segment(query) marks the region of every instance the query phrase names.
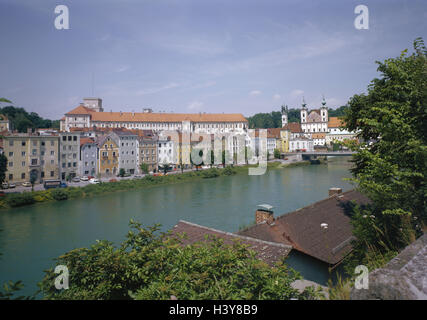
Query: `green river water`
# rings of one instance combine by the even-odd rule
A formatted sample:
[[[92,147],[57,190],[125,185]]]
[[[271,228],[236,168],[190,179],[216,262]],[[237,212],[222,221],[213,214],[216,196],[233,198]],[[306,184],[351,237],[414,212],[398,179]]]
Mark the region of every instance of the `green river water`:
[[[20,294],[31,294],[37,290],[37,282],[43,278],[43,270],[53,266],[53,258],[75,248],[91,246],[97,239],[105,239],[118,243],[122,241],[127,233],[129,220],[134,218],[147,226],[160,222],[163,230],[171,229],[181,219],[206,226],[235,233],[240,227],[253,223],[256,205],[265,203],[273,205],[276,216],[292,211],[327,197],[329,187],[342,187],[344,191],[351,189],[352,185],[342,179],[350,177],[348,158],[344,157],[330,158],[328,164],[302,166],[270,170],[265,174],[260,176],[238,175],[170,185],[156,186],[83,199],[41,204],[8,210],[0,210],[0,253],[0,284],[8,280],[22,280],[25,286]],[[307,279],[325,284],[330,275],[324,265],[313,259],[301,255],[295,252],[288,259],[288,264],[298,271]]]

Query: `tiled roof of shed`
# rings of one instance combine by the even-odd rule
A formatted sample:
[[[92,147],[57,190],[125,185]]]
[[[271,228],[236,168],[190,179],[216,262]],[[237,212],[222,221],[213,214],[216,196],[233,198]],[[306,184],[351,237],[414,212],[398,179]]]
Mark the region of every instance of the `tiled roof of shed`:
[[[233,244],[234,241],[239,241],[243,244],[248,245],[251,250],[257,252],[257,257],[262,260],[271,265],[287,256],[292,248],[291,246],[280,243],[274,243],[262,240],[227,232],[222,231],[202,226],[181,220],[172,230],[172,236],[183,233],[187,236],[183,239],[181,239],[183,245],[185,245],[202,242],[210,241],[206,239],[206,235],[223,239],[225,244]]]

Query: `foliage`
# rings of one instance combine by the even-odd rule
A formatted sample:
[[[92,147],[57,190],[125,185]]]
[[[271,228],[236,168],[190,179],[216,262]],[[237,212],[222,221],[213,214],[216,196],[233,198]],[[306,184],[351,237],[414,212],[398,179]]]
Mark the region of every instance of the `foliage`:
[[[258,113],[252,116],[247,118],[249,124],[249,128],[253,129],[258,128],[282,128],[281,112],[275,111],[270,112],[272,113]],[[291,108],[288,112],[288,122],[300,122],[300,116],[301,108]],[[328,115],[331,117],[343,117],[348,106],[341,106],[336,109],[328,108]]]
[[[227,245],[221,240],[215,238],[192,245],[181,245],[180,240],[158,233],[159,225],[145,228],[139,223],[130,221],[131,229],[128,233],[125,241],[118,247],[107,241],[98,241],[90,247],[72,250],[56,259],[56,264],[67,265],[70,276],[68,290],[57,291],[54,286],[55,274],[52,269],[47,270],[44,278],[39,284],[45,299],[169,299],[173,295],[181,299],[309,299],[319,296],[311,289],[301,293],[291,287],[291,283],[300,276],[281,262],[272,268],[256,258],[255,253],[242,244]]]
[[[279,159],[280,159],[280,157],[281,155],[279,150],[278,149],[274,149],[274,158]]]
[[[365,143],[351,145],[352,149],[357,151],[354,157],[353,180],[373,202],[369,207],[358,211],[353,218],[354,230],[357,240],[352,258],[358,258],[360,262],[368,260],[368,252],[384,255],[399,250],[421,234],[421,225],[427,221],[427,194],[426,179],[427,149],[426,142],[427,132],[425,128],[427,121],[427,51],[420,37],[414,43],[415,52],[408,56],[405,49],[399,57],[387,59],[383,62],[377,62],[381,77],[373,80],[368,88],[368,93],[353,96],[348,103],[349,107],[344,118],[347,128],[352,131],[357,131]]]
[[[68,198],[68,193],[62,189],[58,188],[51,191],[51,192],[53,199],[57,200],[58,201],[67,200]]]
[[[34,297],[32,296],[15,296],[16,293],[23,288],[23,286],[22,281],[12,282],[14,281],[7,281],[9,282],[3,284],[3,291],[0,290],[0,300],[27,300],[34,299]]]
[[[35,200],[31,192],[23,192],[22,193],[18,193],[10,194],[8,195],[6,200],[8,204],[12,207],[16,207],[23,206],[35,203]]]
[[[7,167],[8,160],[4,153],[3,153],[1,154],[0,155],[0,184],[4,182],[5,180],[6,175]]]
[[[225,175],[232,175],[236,174],[236,170],[232,167],[229,166],[229,167],[224,168],[223,173]]]
[[[124,168],[120,168],[119,172],[119,176],[122,177],[124,177],[126,173],[126,172]]]
[[[203,178],[214,178],[219,176],[220,174],[219,170],[215,168],[209,168],[211,169],[204,170],[202,173]]]
[[[55,128],[59,129],[59,120],[50,120],[41,118],[37,113],[33,112],[28,113],[24,108],[18,108],[11,106],[7,106],[0,109],[0,113],[6,115],[10,121],[12,127],[20,132],[26,132],[28,128]],[[6,100],[1,102],[11,102]]]
[[[146,163],[142,163],[140,166],[141,172],[147,174],[149,173],[149,168],[147,164]]]

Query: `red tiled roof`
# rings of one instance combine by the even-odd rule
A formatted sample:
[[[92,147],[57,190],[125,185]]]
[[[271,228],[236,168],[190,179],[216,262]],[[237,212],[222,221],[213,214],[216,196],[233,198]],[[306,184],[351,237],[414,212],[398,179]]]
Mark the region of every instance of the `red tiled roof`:
[[[90,115],[93,122],[166,122],[179,123],[183,121],[200,122],[247,122],[247,119],[241,114],[226,114],[196,113],[192,114],[176,113],[147,113],[125,112],[97,112],[81,105],[66,114],[67,115]]]
[[[338,128],[344,126],[344,123],[340,118],[336,117],[331,117],[329,118],[328,127]]]
[[[79,106],[70,111],[71,112],[66,113],[66,115],[84,115],[96,113],[94,111],[89,108],[85,107],[86,106],[79,105]]]
[[[289,130],[292,133],[299,133],[303,132],[302,127],[301,129],[301,124],[296,122],[292,122],[287,124],[281,129]]]
[[[81,137],[80,140],[80,146],[84,145],[85,144],[91,143],[95,143],[94,139],[87,137]]]
[[[291,246],[279,243],[273,243],[236,234],[222,231],[202,226],[184,221],[181,220],[172,230],[172,237],[178,238],[177,235],[184,233],[186,237],[181,240],[183,245],[186,245],[208,241],[205,236],[213,236],[224,240],[224,244],[233,244],[234,241],[238,241],[243,244],[248,245],[251,250],[257,252],[257,257],[262,260],[271,265],[287,256],[292,248]]]
[[[274,224],[258,224],[241,231],[238,234],[267,241],[276,242],[291,245],[294,249],[304,253],[332,265],[339,263],[352,249],[350,242],[354,239],[349,216],[347,214],[350,207],[350,201],[354,201],[358,204],[365,204],[371,201],[359,192],[354,190],[338,194],[287,214],[285,214],[275,219]],[[321,228],[321,223],[327,223],[329,227],[325,230]]]

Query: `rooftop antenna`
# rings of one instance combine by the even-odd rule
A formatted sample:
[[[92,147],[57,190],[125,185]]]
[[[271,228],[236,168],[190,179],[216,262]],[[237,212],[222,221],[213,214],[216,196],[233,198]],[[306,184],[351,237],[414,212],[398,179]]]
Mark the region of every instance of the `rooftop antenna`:
[[[94,97],[94,72],[92,72],[92,97]]]

